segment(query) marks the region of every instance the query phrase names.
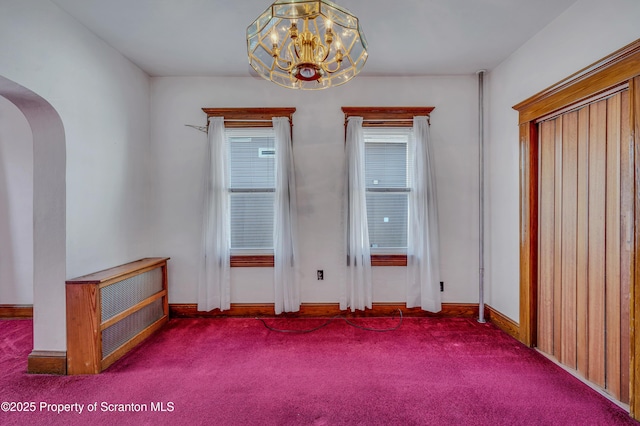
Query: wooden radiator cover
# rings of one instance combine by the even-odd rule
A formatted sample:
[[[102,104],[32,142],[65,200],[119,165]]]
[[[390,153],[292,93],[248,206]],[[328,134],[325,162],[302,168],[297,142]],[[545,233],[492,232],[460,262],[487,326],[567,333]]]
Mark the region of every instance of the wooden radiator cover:
[[[67,373],[71,375],[80,374],[97,374],[105,369],[139,343],[163,326],[168,320],[167,275],[167,258],[147,258],[66,281],[67,327]]]

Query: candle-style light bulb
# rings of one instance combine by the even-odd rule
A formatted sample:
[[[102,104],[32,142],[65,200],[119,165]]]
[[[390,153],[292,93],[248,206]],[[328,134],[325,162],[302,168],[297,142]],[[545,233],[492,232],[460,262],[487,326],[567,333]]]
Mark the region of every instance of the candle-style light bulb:
[[[325,43],[330,46],[333,41],[333,36],[332,27],[331,29],[332,24],[331,20],[326,19],[325,24]]]
[[[276,32],[274,28],[271,33],[272,49],[271,54],[274,58],[278,58],[280,53],[280,49],[278,47],[278,40]]]

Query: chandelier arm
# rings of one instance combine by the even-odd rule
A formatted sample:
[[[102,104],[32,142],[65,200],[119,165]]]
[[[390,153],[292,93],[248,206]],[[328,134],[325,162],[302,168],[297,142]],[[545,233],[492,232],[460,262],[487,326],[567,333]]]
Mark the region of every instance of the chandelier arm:
[[[288,72],[293,68],[295,64],[294,63],[290,61],[286,61],[282,60],[279,56],[275,56],[277,57],[274,57],[274,65],[276,66],[283,71]],[[285,67],[281,66],[279,62],[281,61],[287,64]]]
[[[336,72],[341,68],[340,64],[335,61],[330,61],[332,62],[325,63],[321,63],[321,66],[324,71],[330,74],[332,74]],[[329,69],[329,65],[332,63],[336,63],[337,65],[335,69],[333,70]]]
[[[328,57],[330,53],[330,49],[331,45],[330,42],[326,47],[324,44],[320,43],[319,46],[319,51],[320,49],[319,55],[323,58],[319,61],[323,63]]]
[[[298,62],[299,58],[300,60],[300,55],[298,49],[298,40],[300,39],[296,39],[289,43],[288,48],[291,58],[294,59],[293,62]]]

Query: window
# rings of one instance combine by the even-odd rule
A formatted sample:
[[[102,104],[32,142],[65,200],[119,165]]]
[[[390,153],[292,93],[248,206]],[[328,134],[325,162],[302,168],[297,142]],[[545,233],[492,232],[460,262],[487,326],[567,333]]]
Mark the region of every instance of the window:
[[[412,136],[412,128],[364,128],[366,196],[369,237],[372,254],[406,254],[408,223],[408,198],[410,190],[409,175],[409,166],[411,162],[409,156],[409,142]]]
[[[295,108],[283,107],[281,108],[202,108],[208,117],[224,117],[229,169],[229,193],[231,256],[231,267],[274,267],[274,247],[273,236],[275,201],[275,153],[275,136],[271,117],[289,117],[290,124]]]
[[[363,117],[363,130],[365,142],[365,167],[367,215],[371,248],[371,266],[407,266],[406,252],[408,227],[408,211],[411,182],[409,181],[411,160],[409,145],[413,137],[413,116],[429,116],[435,107],[342,107],[346,121],[351,116]]]
[[[243,128],[241,129],[226,129],[225,133],[229,159],[229,191],[231,243],[232,254],[273,254],[273,237],[275,194],[275,153],[273,128],[265,128],[251,129]]]

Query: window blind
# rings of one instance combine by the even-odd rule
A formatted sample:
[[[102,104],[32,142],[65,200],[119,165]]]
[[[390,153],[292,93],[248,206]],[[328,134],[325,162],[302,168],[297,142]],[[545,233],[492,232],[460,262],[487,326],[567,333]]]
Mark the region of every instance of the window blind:
[[[410,187],[409,176],[410,161],[408,144],[412,138],[412,128],[364,128],[365,152],[365,168],[367,211],[370,244],[372,253],[386,253],[405,252],[407,245],[408,215],[408,204]]]
[[[238,129],[225,129],[229,158],[230,184],[229,191],[230,195],[231,249],[237,253],[246,252],[268,252],[273,250],[273,235],[275,192],[275,138],[273,128],[260,128]]]

